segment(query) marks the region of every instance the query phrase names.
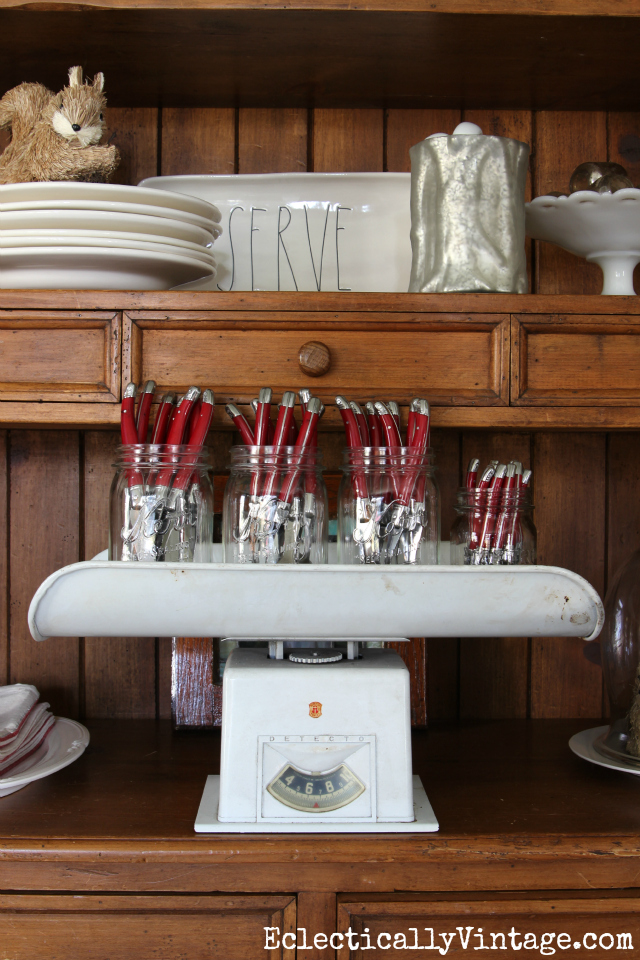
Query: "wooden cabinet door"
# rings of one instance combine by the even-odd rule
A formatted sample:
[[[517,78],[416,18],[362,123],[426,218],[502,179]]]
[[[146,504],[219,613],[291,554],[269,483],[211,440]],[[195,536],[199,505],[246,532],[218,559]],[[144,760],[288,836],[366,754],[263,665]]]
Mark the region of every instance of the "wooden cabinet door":
[[[141,311],[125,313],[123,332],[123,378],[138,382],[155,379],[160,393],[169,388],[181,392],[191,384],[210,384],[221,401],[248,402],[263,384],[271,386],[277,396],[285,390],[308,386],[325,402],[333,403],[336,393],[360,401],[383,397],[407,404],[416,393],[439,405],[504,405],[508,404],[509,316],[489,314],[464,317],[443,314],[287,313],[256,312],[236,313],[161,314]],[[304,345],[320,343],[329,355],[325,373],[312,377],[304,372]]]
[[[343,934],[345,947],[349,941],[347,934],[351,929],[351,950],[336,954],[346,960],[365,960],[379,956],[415,956],[414,950],[425,950],[422,956],[449,957],[455,960],[485,956],[510,960],[514,957],[587,957],[600,960],[607,956],[633,956],[640,945],[640,898],[610,896],[605,893],[586,898],[559,893],[543,898],[518,897],[497,899],[483,898],[483,894],[437,899],[425,899],[419,895],[389,898],[343,896],[339,898],[337,930]]]
[[[535,315],[513,317],[511,363],[511,401],[513,405],[567,406],[588,405],[627,406],[640,404],[640,318],[636,316],[589,316]]]
[[[294,960],[295,949],[265,949],[265,927],[276,927],[280,932],[270,943],[282,943],[282,935],[295,932],[295,899],[290,896],[206,896],[17,895],[0,897],[0,957],[12,960],[158,960],[244,960],[261,957],[283,960]],[[294,939],[290,938],[284,942],[291,945]]]
[[[120,340],[121,314],[113,312],[33,311],[2,311],[0,315],[0,400],[55,401],[79,402],[98,401],[116,403],[120,400]]]

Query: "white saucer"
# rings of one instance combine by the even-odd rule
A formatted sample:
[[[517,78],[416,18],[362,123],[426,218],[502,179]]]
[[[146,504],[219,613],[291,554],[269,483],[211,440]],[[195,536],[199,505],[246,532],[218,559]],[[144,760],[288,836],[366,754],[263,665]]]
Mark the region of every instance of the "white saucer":
[[[21,789],[30,783],[54,773],[73,762],[81,756],[90,741],[89,731],[81,724],[73,720],[62,718],[56,718],[55,724],[44,743],[38,750],[11,771],[10,775],[0,779],[0,797],[4,797]]]
[[[184,194],[126,185],[73,182],[40,182],[36,183],[8,184],[0,186],[0,203],[10,203],[75,200],[85,200],[93,203],[101,201],[146,204],[171,208],[181,211],[188,211],[196,215],[219,222],[222,214],[215,206],[204,200]]]
[[[47,247],[0,248],[0,289],[85,289],[108,290],[164,290],[203,277],[215,277],[216,269],[211,264],[193,258],[133,249],[119,249],[64,246]]]
[[[0,202],[0,214],[4,223],[5,214],[37,211],[47,212],[54,211],[88,211],[98,215],[102,212],[107,213],[153,216],[190,224],[211,232],[214,222],[212,218],[205,218],[187,211],[164,207],[142,204],[100,200],[96,201],[77,199],[79,200],[51,200],[4,203]]]
[[[609,726],[605,725],[586,730],[574,735],[569,742],[570,749],[578,756],[599,766],[640,776],[640,766],[631,762],[627,763],[606,757],[598,752],[593,744],[608,731]]]
[[[15,238],[21,240],[29,238],[35,240],[43,239],[50,240],[58,240],[62,245],[74,239],[77,245],[81,245],[87,240],[105,240],[125,241],[125,246],[130,241],[156,243],[166,243],[199,253],[205,252],[212,255],[213,242],[209,241],[205,244],[197,243],[167,235],[163,236],[147,232],[143,233],[123,231],[114,231],[106,229],[39,229],[35,228],[17,229],[0,229],[0,244],[7,246],[13,244],[1,242],[11,240]]]
[[[11,230],[19,231],[48,229],[85,230],[132,232],[143,234],[149,234],[162,238],[176,238],[207,246],[222,232],[220,227],[212,222],[204,229],[193,224],[163,216],[155,216],[125,212],[114,212],[72,209],[68,210],[55,209],[51,210],[32,210],[11,212],[5,211],[0,218],[0,233]]]
[[[22,248],[45,247],[73,247],[126,250],[142,250],[147,252],[192,258],[215,267],[216,262],[211,250],[203,247],[192,249],[159,240],[136,240],[132,239],[118,240],[107,237],[87,237],[71,234],[65,237],[55,236],[16,236],[6,237],[4,232],[0,232],[0,248],[11,250]]]

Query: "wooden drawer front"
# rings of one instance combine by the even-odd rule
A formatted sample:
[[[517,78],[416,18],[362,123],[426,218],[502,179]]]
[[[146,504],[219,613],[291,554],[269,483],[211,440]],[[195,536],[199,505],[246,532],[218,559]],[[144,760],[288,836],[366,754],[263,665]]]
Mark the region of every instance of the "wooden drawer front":
[[[509,318],[489,316],[465,321],[374,323],[349,316],[348,323],[298,315],[294,324],[287,314],[277,326],[250,320],[160,319],[125,313],[123,336],[123,376],[138,381],[155,378],[161,391],[169,387],[180,390],[192,383],[210,385],[221,400],[249,401],[261,385],[270,385],[278,396],[283,390],[308,386],[326,402],[340,392],[355,400],[386,396],[405,403],[418,392],[438,404],[507,404],[508,392]],[[309,377],[302,372],[298,360],[299,347],[310,340],[320,341],[331,350],[331,369],[321,377]]]
[[[485,956],[499,958],[555,956],[590,957],[599,960],[607,956],[633,957],[640,946],[640,899],[609,897],[595,899],[485,900],[480,899],[427,901],[408,897],[392,901],[370,899],[350,900],[345,895],[338,904],[338,930],[344,934],[350,928],[357,936],[351,940],[355,949],[347,956],[364,960],[380,956],[414,956],[409,947],[431,949],[422,955],[462,959]],[[368,953],[368,945],[375,949]]]
[[[638,317],[567,316],[513,317],[511,362],[512,368],[511,400],[513,404],[564,405],[587,405],[595,402],[608,405],[637,405],[640,401],[640,321]]]
[[[279,927],[280,933],[272,943],[278,943],[285,932],[295,932],[295,900],[290,896],[185,896],[40,896],[19,895],[0,897],[0,955],[7,960],[162,960],[213,960],[244,960],[255,957],[294,960],[294,949],[265,949],[265,927]],[[290,937],[284,941],[291,947],[293,941]]]
[[[38,311],[17,314],[10,311],[0,311],[0,400],[96,401],[118,402],[120,390],[120,314],[103,312],[87,313],[46,313]]]

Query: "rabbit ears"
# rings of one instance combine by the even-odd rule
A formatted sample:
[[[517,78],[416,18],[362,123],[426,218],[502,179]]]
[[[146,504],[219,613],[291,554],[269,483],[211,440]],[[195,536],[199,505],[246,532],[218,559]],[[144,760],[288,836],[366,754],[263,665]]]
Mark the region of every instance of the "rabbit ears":
[[[69,69],[69,86],[72,87],[83,86],[83,72],[81,66],[75,66]],[[94,78],[93,83],[94,89],[98,92],[102,92],[104,88],[104,77],[102,73],[97,73]]]

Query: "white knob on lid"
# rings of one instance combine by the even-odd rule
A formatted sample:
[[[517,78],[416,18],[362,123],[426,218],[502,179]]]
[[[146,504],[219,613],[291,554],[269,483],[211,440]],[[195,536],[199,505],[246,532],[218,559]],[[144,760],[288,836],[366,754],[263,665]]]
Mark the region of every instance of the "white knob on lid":
[[[474,123],[466,121],[457,125],[453,132],[453,135],[477,135],[483,133],[481,127]]]

